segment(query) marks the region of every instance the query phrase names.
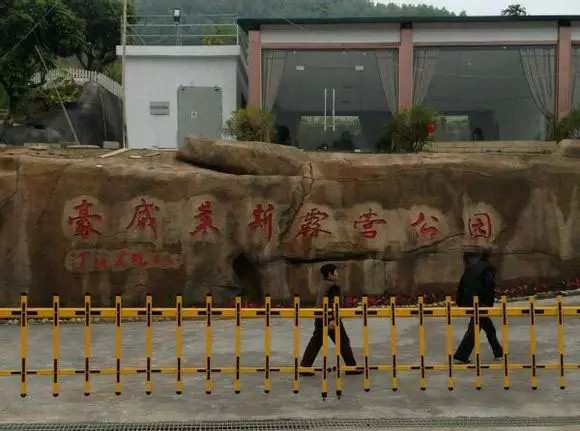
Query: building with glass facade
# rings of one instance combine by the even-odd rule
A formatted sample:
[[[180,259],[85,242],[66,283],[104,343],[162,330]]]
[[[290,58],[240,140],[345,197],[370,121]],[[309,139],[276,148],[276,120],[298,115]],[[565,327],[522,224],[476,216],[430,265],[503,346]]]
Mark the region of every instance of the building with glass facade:
[[[283,129],[289,143],[303,149],[325,148],[343,150],[375,151],[379,149],[386,121],[400,109],[421,105],[436,107],[445,119],[437,133],[437,141],[462,141],[499,140],[504,141],[549,139],[553,125],[575,106],[580,107],[580,17],[475,17],[312,19],[239,19],[238,24],[248,36],[248,61],[249,103],[272,112],[279,130]]]

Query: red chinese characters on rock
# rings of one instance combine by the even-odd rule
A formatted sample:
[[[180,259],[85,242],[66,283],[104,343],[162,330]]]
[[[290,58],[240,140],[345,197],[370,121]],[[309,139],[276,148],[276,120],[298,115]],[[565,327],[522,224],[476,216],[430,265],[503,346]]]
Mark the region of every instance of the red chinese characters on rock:
[[[80,204],[74,206],[73,208],[77,214],[68,217],[68,225],[74,225],[74,235],[85,239],[94,234],[95,235],[100,236],[101,232],[95,229],[94,223],[102,221],[103,217],[98,214],[92,214],[91,209],[94,205],[87,200],[83,199]]]
[[[125,229],[135,228],[142,231],[148,229],[153,233],[155,239],[157,239],[157,220],[154,214],[155,211],[159,211],[159,207],[156,206],[152,203],[148,203],[145,199],[141,199],[141,203],[135,206],[133,216],[131,221]]]
[[[470,217],[468,223],[469,234],[472,239],[481,238],[489,241],[492,237],[493,232],[492,221],[491,216],[486,213],[478,213]]]
[[[387,220],[383,218],[378,218],[378,214],[369,209],[368,212],[363,213],[354,223],[354,228],[356,229],[362,226],[362,229],[359,233],[364,237],[370,239],[374,239],[378,233],[376,229],[377,225],[385,225],[387,222]]]
[[[321,222],[328,218],[328,213],[323,212],[316,208],[312,208],[304,217],[304,222],[296,236],[296,238],[301,237],[318,237],[320,233],[332,234],[327,230],[323,229]]]
[[[92,249],[94,250],[77,250],[69,252],[67,256],[67,269],[73,272],[95,272],[122,271],[134,269],[174,269],[178,268],[182,265],[183,259],[181,255],[174,255],[167,252],[124,249],[115,250]]]
[[[248,226],[254,231],[259,228],[266,229],[268,238],[268,241],[272,238],[272,224],[274,208],[273,204],[269,204],[265,207],[261,204],[257,204],[255,208],[252,213],[252,220]]]
[[[81,270],[83,270],[87,269],[87,257],[91,254],[87,251],[79,251],[77,252],[72,252],[71,257],[74,261],[75,262],[77,267]]]
[[[211,232],[215,234],[220,235],[219,229],[213,225],[213,216],[212,203],[209,201],[204,201],[198,208],[198,212],[195,217],[199,222],[194,231],[190,232],[191,237],[201,233],[207,233]]]
[[[409,225],[417,229],[420,239],[428,239],[433,240],[440,234],[440,230],[434,225],[439,224],[439,219],[434,216],[430,216],[428,222],[424,212],[420,212],[415,220]]]

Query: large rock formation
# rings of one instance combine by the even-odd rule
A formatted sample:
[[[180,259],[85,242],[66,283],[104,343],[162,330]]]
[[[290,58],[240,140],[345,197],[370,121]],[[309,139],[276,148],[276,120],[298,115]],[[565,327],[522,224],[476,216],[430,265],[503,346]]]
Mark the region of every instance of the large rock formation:
[[[63,295],[65,305],[81,303],[83,293],[91,293],[95,303],[108,305],[115,294],[122,294],[126,303],[141,304],[145,293],[152,292],[156,303],[172,304],[176,293],[184,293],[187,302],[201,301],[208,290],[221,302],[240,292],[252,298],[270,292],[277,301],[298,293],[305,299],[312,298],[321,262],[332,261],[339,265],[344,285],[351,294],[368,294],[453,291],[461,272],[461,249],[467,244],[492,243],[500,282],[511,285],[519,281],[558,280],[579,275],[580,253],[580,161],[559,155],[539,156],[446,155],[439,154],[385,155],[306,153],[292,148],[256,143],[189,141],[176,160],[168,153],[134,160],[126,154],[106,159],[82,158],[69,151],[52,154],[10,151],[0,153],[0,294],[2,304],[16,304],[21,291],[28,291],[34,304],[48,304],[53,291]]]
[[[82,92],[77,101],[67,105],[68,113],[80,144],[87,145],[103,146],[103,141],[111,141],[122,142],[122,103],[120,99],[95,83],[89,82],[84,85]],[[31,120],[26,124],[17,126],[0,125],[0,142],[13,146],[21,146],[27,143],[58,143],[63,142],[74,143],[75,139],[62,108],[58,105],[43,115],[41,119]]]

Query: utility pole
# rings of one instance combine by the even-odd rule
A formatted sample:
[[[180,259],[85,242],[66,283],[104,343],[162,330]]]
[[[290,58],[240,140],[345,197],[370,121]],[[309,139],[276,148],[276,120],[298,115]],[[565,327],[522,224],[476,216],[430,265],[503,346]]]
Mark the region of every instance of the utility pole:
[[[126,89],[126,55],[127,33],[127,18],[128,0],[123,0],[123,12],[121,33],[122,55],[122,85],[123,97],[122,130],[123,134],[122,139],[122,148],[128,148],[127,129],[127,124],[126,120],[127,116]]]

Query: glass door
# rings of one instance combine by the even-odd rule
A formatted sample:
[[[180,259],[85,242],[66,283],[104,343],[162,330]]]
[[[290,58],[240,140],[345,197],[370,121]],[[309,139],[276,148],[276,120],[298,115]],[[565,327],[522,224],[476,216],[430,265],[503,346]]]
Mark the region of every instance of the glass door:
[[[375,151],[376,142],[384,130],[384,126],[389,114],[389,105],[385,97],[384,77],[395,76],[396,68],[392,71],[383,64],[379,67],[379,51],[347,50],[336,49],[324,51],[303,50],[289,51],[268,51],[264,54],[263,89],[264,105],[274,116],[277,128],[285,139],[280,139],[280,143],[285,143],[306,150],[351,151]]]

